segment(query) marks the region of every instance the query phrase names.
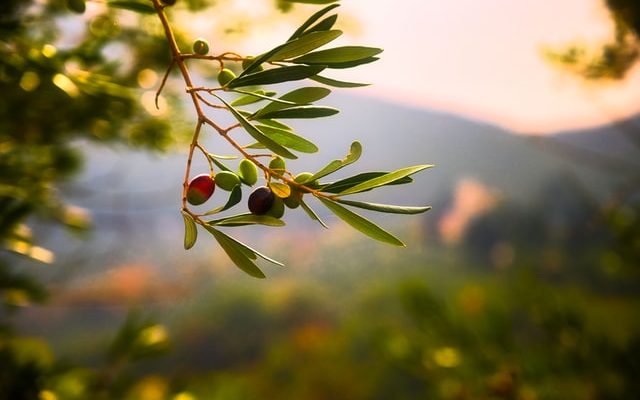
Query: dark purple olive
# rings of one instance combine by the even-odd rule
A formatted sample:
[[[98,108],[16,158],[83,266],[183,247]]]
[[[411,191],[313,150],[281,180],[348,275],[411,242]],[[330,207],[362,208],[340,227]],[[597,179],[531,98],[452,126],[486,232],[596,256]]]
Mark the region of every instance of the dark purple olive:
[[[271,189],[265,186],[263,186],[254,190],[249,197],[248,203],[248,207],[251,213],[258,215],[264,215],[270,210],[273,205],[275,198],[275,196],[271,190]]]

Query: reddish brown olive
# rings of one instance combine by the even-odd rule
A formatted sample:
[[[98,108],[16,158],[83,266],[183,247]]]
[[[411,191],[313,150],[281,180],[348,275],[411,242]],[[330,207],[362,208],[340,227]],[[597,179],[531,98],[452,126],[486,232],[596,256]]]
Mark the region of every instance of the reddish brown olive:
[[[264,215],[270,210],[274,203],[275,197],[271,189],[265,186],[261,186],[254,190],[251,194],[248,201],[248,207],[251,213],[258,215]]]
[[[208,200],[212,195],[215,189],[215,181],[210,175],[206,174],[202,174],[193,178],[189,183],[187,191],[187,200],[190,204],[194,205],[198,205],[202,204]]]

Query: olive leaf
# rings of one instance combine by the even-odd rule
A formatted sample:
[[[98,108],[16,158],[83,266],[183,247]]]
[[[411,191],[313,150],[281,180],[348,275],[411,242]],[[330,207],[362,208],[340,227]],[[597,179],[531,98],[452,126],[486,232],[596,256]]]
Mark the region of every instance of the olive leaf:
[[[305,64],[317,64],[326,65],[346,63],[368,59],[382,52],[383,50],[379,48],[366,47],[362,46],[343,46],[341,47],[333,48],[309,53],[294,59],[290,62]]]
[[[245,97],[251,97],[258,98],[258,100],[267,100],[272,102],[281,103],[285,105],[296,105],[297,103],[292,102],[272,97],[265,94],[259,93],[260,91],[250,92],[237,89],[233,89],[232,91],[238,93],[246,95],[234,101],[235,102],[229,103],[234,106],[238,106],[237,102],[238,100],[242,99],[244,100],[240,101],[241,105],[251,104],[253,102],[248,102],[249,100],[242,98]]]
[[[300,199],[300,206],[311,219],[316,221],[321,224],[324,228],[328,229],[328,227],[312,208],[302,199]]]
[[[310,79],[323,84],[334,87],[343,88],[351,88],[368,86],[371,84],[363,83],[358,83],[342,81],[324,77],[319,75],[316,75],[308,78]]]
[[[336,201],[339,203],[348,205],[364,209],[380,212],[386,213],[401,214],[418,214],[423,213],[430,210],[432,206],[402,206],[382,204],[365,202],[354,201],[343,199],[337,199]]]
[[[367,180],[340,192],[338,195],[344,195],[357,193],[375,188],[381,186],[386,185],[397,180],[416,173],[425,169],[433,167],[433,165],[419,165],[417,166],[407,167]]]
[[[276,95],[276,92],[272,91],[265,91],[260,89],[252,92],[244,92],[246,94],[237,98],[229,104],[233,106],[242,106],[251,104],[265,100],[264,95],[270,98]],[[256,96],[260,94],[262,96]]]
[[[288,130],[271,127],[263,125],[256,125],[257,128],[264,134],[279,144],[290,149],[306,153],[314,153],[318,151],[318,147],[313,143],[306,139]],[[248,148],[257,148],[260,146],[249,145]]]
[[[312,32],[323,31],[327,31],[331,29],[335,24],[339,15],[335,14],[333,15],[328,17],[324,19],[317,24],[313,26],[306,30],[304,34],[308,34]]]
[[[292,91],[278,98],[281,100],[292,102],[297,105],[308,104],[321,99],[325,97],[331,93],[331,90],[321,87],[304,87]],[[289,107],[290,106],[280,103],[272,102],[261,109],[255,112],[252,116],[253,119],[264,118],[263,116],[268,113]]]
[[[336,194],[341,192],[361,183],[369,180],[390,173],[388,172],[365,172],[334,182],[324,184],[321,188],[323,192]],[[389,183],[386,185],[395,185],[412,183],[413,179],[410,177],[404,177]]]
[[[267,61],[280,61],[289,59],[306,54],[332,41],[341,36],[343,32],[339,30],[330,30],[326,31],[312,32],[288,42],[266,60]]]
[[[307,29],[313,24],[321,18],[330,11],[334,9],[340,5],[338,4],[332,4],[320,10],[312,15],[298,28],[296,30],[288,40],[292,40],[304,34]]]
[[[278,227],[285,226],[285,222],[280,219],[265,215],[257,215],[250,213],[244,213],[215,220],[209,221],[206,223],[213,226],[235,226],[258,225],[262,225],[274,227]]]
[[[298,106],[296,107],[291,107],[265,113],[261,116],[268,119],[276,118],[287,119],[305,119],[325,117],[335,115],[340,111],[332,107],[316,106]]]
[[[226,86],[231,89],[239,87],[272,84],[300,80],[316,75],[327,67],[323,65],[295,65],[293,66],[287,66],[270,69],[238,77],[228,82]]]
[[[362,151],[362,146],[358,141],[354,141],[350,147],[350,151],[344,159],[340,160],[333,160],[320,170],[314,174],[308,179],[304,182],[299,182],[302,183],[310,182],[312,181],[321,178],[334,172],[344,167],[357,161],[361,155]]]
[[[333,201],[322,197],[317,198],[333,213],[345,222],[357,230],[370,237],[376,240],[390,244],[403,247],[406,245],[391,234],[365,218],[353,212]]]
[[[197,227],[195,222],[192,216],[184,211],[181,212],[183,217],[185,230],[184,239],[184,249],[187,250],[191,248],[195,245],[197,238]]]
[[[206,228],[214,237],[218,243],[236,266],[251,276],[258,278],[265,278],[266,276],[252,260],[256,260],[256,254],[241,245],[235,240],[218,230],[207,226]]]
[[[228,103],[222,98],[214,94],[229,110],[244,129],[256,140],[275,153],[283,157],[296,160],[297,156],[296,156],[278,143],[266,136],[252,124],[237,110]]]

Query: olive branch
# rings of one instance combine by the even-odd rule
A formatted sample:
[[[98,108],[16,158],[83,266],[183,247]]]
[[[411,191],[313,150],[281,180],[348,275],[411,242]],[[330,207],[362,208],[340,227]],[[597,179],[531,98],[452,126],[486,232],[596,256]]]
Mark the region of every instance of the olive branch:
[[[287,168],[285,160],[299,158],[294,152],[313,153],[319,150],[314,143],[294,132],[292,128],[279,120],[286,119],[327,117],[339,113],[337,109],[313,104],[332,93],[327,87],[350,88],[363,86],[367,84],[340,81],[320,75],[326,70],[350,68],[376,61],[382,49],[360,46],[346,46],[317,50],[340,36],[342,32],[333,28],[338,14],[326,15],[340,6],[334,1],[323,1],[331,4],[313,14],[283,43],[255,57],[242,56],[232,51],[210,56],[208,42],[204,39],[194,40],[192,52],[183,52],[179,47],[165,9],[174,4],[175,0],[152,0],[154,10],[162,24],[171,54],[171,60],[156,94],[156,102],[172,70],[177,67],[197,115],[197,120],[189,147],[183,183],[181,210],[185,225],[184,248],[189,249],[196,244],[199,225],[211,234],[229,257],[240,269],[252,276],[262,278],[266,277],[256,263],[258,257],[278,265],[283,265],[223,232],[220,228],[254,225],[277,227],[286,225],[282,219],[285,209],[302,208],[310,218],[327,227],[305,200],[305,195],[313,197],[340,219],[373,239],[397,246],[405,246],[398,238],[345,206],[396,214],[416,214],[428,211],[430,206],[413,207],[381,204],[350,200],[344,196],[368,191],[382,186],[412,183],[411,175],[433,166],[418,165],[387,172],[365,172],[332,182],[324,182],[320,180],[357,161],[362,153],[361,143],[354,141],[344,159],[332,161],[314,173],[306,172],[295,174]],[[242,156],[235,171],[224,162],[237,157],[217,155],[208,151],[200,140],[203,126],[211,127]],[[217,63],[219,87],[195,86],[187,64],[190,60]],[[213,217],[239,204],[242,199],[242,186],[256,186],[260,170],[266,183],[252,192],[248,200],[249,212],[218,218]],[[195,212],[189,206],[206,203],[217,187],[230,193],[226,203],[204,213]],[[303,86],[282,95],[258,87],[309,79],[324,86]],[[205,114],[206,108],[227,110],[237,122],[225,127],[221,126]],[[192,178],[192,162],[197,151],[208,161],[209,172]],[[246,145],[241,144],[235,133],[241,129],[255,141]],[[256,111],[249,111],[241,107],[261,102],[267,104]],[[225,66],[231,62],[242,70],[238,75]],[[268,163],[259,159],[269,159]]]

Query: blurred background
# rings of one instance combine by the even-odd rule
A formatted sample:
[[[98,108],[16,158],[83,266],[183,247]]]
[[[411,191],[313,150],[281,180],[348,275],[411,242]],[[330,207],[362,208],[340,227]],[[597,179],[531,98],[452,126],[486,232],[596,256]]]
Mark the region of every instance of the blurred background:
[[[567,0],[562,2],[471,0],[453,2],[344,0],[336,27],[345,31],[338,43],[384,47],[381,61],[351,70],[332,72],[332,78],[372,83],[366,88],[336,90],[322,103],[342,110],[336,117],[295,124],[296,130],[319,145],[319,153],[287,164],[294,171],[312,171],[343,155],[353,139],[363,143],[363,157],[341,176],[372,170],[391,170],[414,164],[436,164],[409,185],[369,194],[367,200],[385,203],[434,206],[421,216],[370,217],[406,241],[407,248],[392,248],[366,238],[317,206],[330,229],[326,231],[298,210],[287,210],[285,228],[236,228],[235,236],[286,264],[286,268],[264,265],[267,280],[256,280],[237,270],[212,238],[203,235],[194,249],[183,251],[183,224],[179,209],[186,154],[195,119],[178,74],[172,74],[156,110],[153,99],[168,62],[168,49],[156,16],[131,11],[137,2],[42,0],[3,0],[0,11],[0,399],[523,399],[638,399],[640,390],[640,7],[635,0]],[[282,1],[180,0],[168,13],[184,50],[199,36],[208,39],[213,53],[257,54],[281,42],[319,6]],[[190,66],[201,84],[215,80],[217,65],[193,61]],[[206,147],[229,152],[209,131]],[[194,171],[206,172],[206,163],[196,162]],[[225,202],[218,190],[212,202]]]

